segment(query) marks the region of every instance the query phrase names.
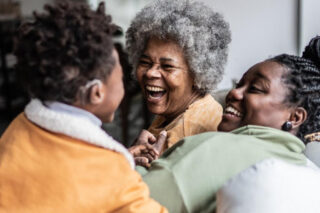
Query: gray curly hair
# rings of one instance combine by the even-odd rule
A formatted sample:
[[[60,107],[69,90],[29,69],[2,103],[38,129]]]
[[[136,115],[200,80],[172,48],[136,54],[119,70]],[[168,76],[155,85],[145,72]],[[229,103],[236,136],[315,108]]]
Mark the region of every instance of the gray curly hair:
[[[190,0],[156,0],[141,10],[136,16],[132,22],[126,33],[126,42],[129,59],[133,66],[133,71],[136,70],[139,60],[147,44],[149,38],[154,37],[161,39],[173,39],[182,48],[191,73],[194,78],[196,88],[205,93],[211,93],[222,79],[224,72],[224,67],[227,61],[228,49],[228,45],[231,40],[231,34],[229,29],[229,25],[223,18],[221,14],[215,12],[203,3]]]

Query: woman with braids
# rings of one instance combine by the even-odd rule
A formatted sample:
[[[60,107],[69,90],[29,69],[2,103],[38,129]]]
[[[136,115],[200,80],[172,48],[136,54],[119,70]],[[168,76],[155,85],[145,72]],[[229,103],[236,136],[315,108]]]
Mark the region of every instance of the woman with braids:
[[[298,167],[273,159],[267,159],[245,170],[233,178],[219,190],[217,197],[218,201],[218,213],[235,213],[240,212],[253,213],[257,212],[262,213],[267,213],[271,212],[276,213],[288,212],[293,213],[318,213],[320,210],[320,200],[319,196],[320,186],[320,174],[318,168],[313,169],[302,167]],[[306,120],[299,128],[296,134],[306,145],[305,154],[315,163],[319,166],[320,152],[319,138],[320,122],[320,37],[318,36],[311,40],[308,46],[306,47],[302,57],[297,57],[284,54],[276,57],[271,60],[281,64],[291,71],[291,77],[285,81],[291,87],[287,102],[302,106],[307,112],[307,116]],[[292,127],[289,123],[285,128]]]
[[[137,168],[150,188],[152,197],[168,208],[169,212],[213,212],[216,208],[216,193],[228,180],[249,167],[249,171],[236,177],[240,179],[240,185],[232,184],[229,190],[221,195],[223,199],[219,204],[221,213],[238,212],[297,212],[302,206],[303,212],[319,212],[320,207],[319,196],[312,196],[319,193],[320,189],[319,175],[319,171],[306,157],[303,153],[307,141],[305,137],[314,132],[319,130],[319,118],[320,114],[318,102],[320,97],[319,87],[320,71],[319,63],[320,57],[319,40],[317,36],[306,49],[302,57],[283,54],[259,63],[250,68],[244,75],[236,87],[230,91],[226,98],[226,108],[221,122],[218,127],[219,132],[209,132],[185,138],[169,149],[157,160],[153,162],[148,170],[143,167]],[[260,171],[269,171],[269,175],[261,176],[260,187],[268,192],[268,187],[277,181],[289,182],[295,180],[297,184],[305,179],[307,184],[302,187],[289,187],[295,196],[309,194],[302,200],[307,202],[291,203],[289,208],[290,195],[285,202],[272,202],[272,211],[259,210],[259,206],[268,203],[262,192],[259,200],[255,199],[256,187],[249,187],[259,182],[255,178]],[[289,174],[297,174],[289,181],[279,174],[286,173],[287,168]],[[243,204],[241,198],[245,198],[248,205],[239,211],[239,207]],[[279,194],[281,191],[281,184],[277,185]],[[244,189],[240,193],[236,193],[238,188]],[[292,209],[295,211],[280,211],[284,209]],[[250,206],[255,207],[255,211],[250,211]],[[230,195],[238,196],[238,201]],[[311,204],[310,209],[303,204]],[[246,191],[252,189],[251,194],[248,192],[246,197]],[[272,171],[276,171],[274,177]],[[287,196],[282,196],[283,200]]]
[[[101,123],[112,121],[116,109],[119,105],[124,93],[122,78],[122,69],[119,63],[119,59],[112,42],[112,35],[118,27],[111,23],[111,17],[105,14],[104,5],[100,4],[96,12],[89,9],[87,5],[69,2],[62,2],[54,6],[46,5],[45,9],[48,13],[40,14],[35,13],[33,22],[24,24],[19,28],[16,50],[18,72],[24,84],[32,99],[25,109],[10,125],[2,136],[0,143],[0,212],[78,212],[140,212],[166,212],[165,208],[150,198],[147,186],[143,183],[139,174],[133,170],[134,162],[129,152],[101,129]]]
[[[156,116],[150,127],[142,132],[137,143],[154,143],[161,132],[165,134],[164,129],[167,133],[167,139],[163,150],[172,146],[184,137],[210,131],[216,131],[222,116],[222,106],[210,95],[221,80],[224,72],[224,66],[226,62],[230,35],[229,27],[220,14],[215,12],[210,8],[202,3],[190,0],[157,0],[144,8],[136,15],[129,28],[126,35],[128,53],[134,69],[135,74],[144,94],[149,111]],[[151,162],[152,158],[146,159],[144,166]]]

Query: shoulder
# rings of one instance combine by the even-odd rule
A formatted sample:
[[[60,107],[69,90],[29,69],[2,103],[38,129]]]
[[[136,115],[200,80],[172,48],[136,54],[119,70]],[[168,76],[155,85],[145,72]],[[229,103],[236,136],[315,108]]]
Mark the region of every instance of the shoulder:
[[[222,112],[223,109],[222,108],[221,104],[220,104],[209,94],[208,94],[203,97],[199,99],[190,105],[187,111],[200,111],[204,112],[209,110],[210,111],[218,111]]]
[[[189,106],[183,117],[184,127],[185,136],[188,136],[201,133],[207,131],[216,131],[217,127],[221,120],[223,111],[222,106],[209,94],[198,100]]]
[[[319,170],[317,170],[303,166],[298,166],[274,159],[268,159],[254,165],[245,170],[233,178],[220,189],[217,196],[219,213],[252,212],[258,212],[262,213],[267,212],[311,212],[317,212],[320,207],[320,201],[319,197],[320,187],[320,175]]]

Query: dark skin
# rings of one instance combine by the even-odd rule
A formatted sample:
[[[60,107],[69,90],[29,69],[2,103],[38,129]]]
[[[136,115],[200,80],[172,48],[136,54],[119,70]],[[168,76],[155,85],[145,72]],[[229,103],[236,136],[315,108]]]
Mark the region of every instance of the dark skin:
[[[307,112],[303,107],[293,106],[285,100],[289,93],[288,86],[284,81],[284,79],[288,73],[287,68],[273,61],[265,61],[255,65],[248,70],[243,76],[236,88],[231,90],[226,97],[226,108],[221,122],[218,127],[218,130],[228,132],[246,125],[257,125],[270,127],[281,130],[283,125],[286,121],[290,121],[292,124],[292,128],[289,132],[295,135],[299,129],[299,126],[307,119]],[[144,143],[148,142],[148,137],[146,137]]]
[[[265,61],[255,65],[248,70],[243,76],[236,88],[231,90],[226,97],[226,108],[221,122],[218,127],[218,131],[231,131],[237,128],[247,125],[258,125],[270,127],[278,129],[282,129],[282,125],[287,121],[292,122],[293,127],[290,131],[292,134],[296,134],[300,125],[307,119],[307,113],[305,109],[301,107],[292,106],[286,102],[286,98],[289,94],[288,85],[285,84],[284,79],[285,76],[288,72],[287,68],[273,61]]]
[[[165,144],[167,137],[167,132],[163,131],[160,133],[158,138],[155,138],[153,134],[146,130],[143,130],[135,143],[135,145],[129,148],[129,152],[133,155],[136,165],[138,165],[146,167],[150,167],[150,163],[154,160],[158,159]]]

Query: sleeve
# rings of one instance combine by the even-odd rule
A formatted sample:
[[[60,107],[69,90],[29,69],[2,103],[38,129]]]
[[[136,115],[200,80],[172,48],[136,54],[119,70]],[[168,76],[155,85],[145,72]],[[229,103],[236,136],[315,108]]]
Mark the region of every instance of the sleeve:
[[[320,188],[319,178],[320,178],[319,170],[317,171],[313,169],[301,166],[292,165],[279,160],[272,159],[268,159],[250,167],[233,178],[217,192],[217,213],[257,213],[255,212],[264,213],[284,213],[282,212],[298,213],[302,212],[307,213],[314,213],[319,212],[320,206],[320,199],[318,195]]]

